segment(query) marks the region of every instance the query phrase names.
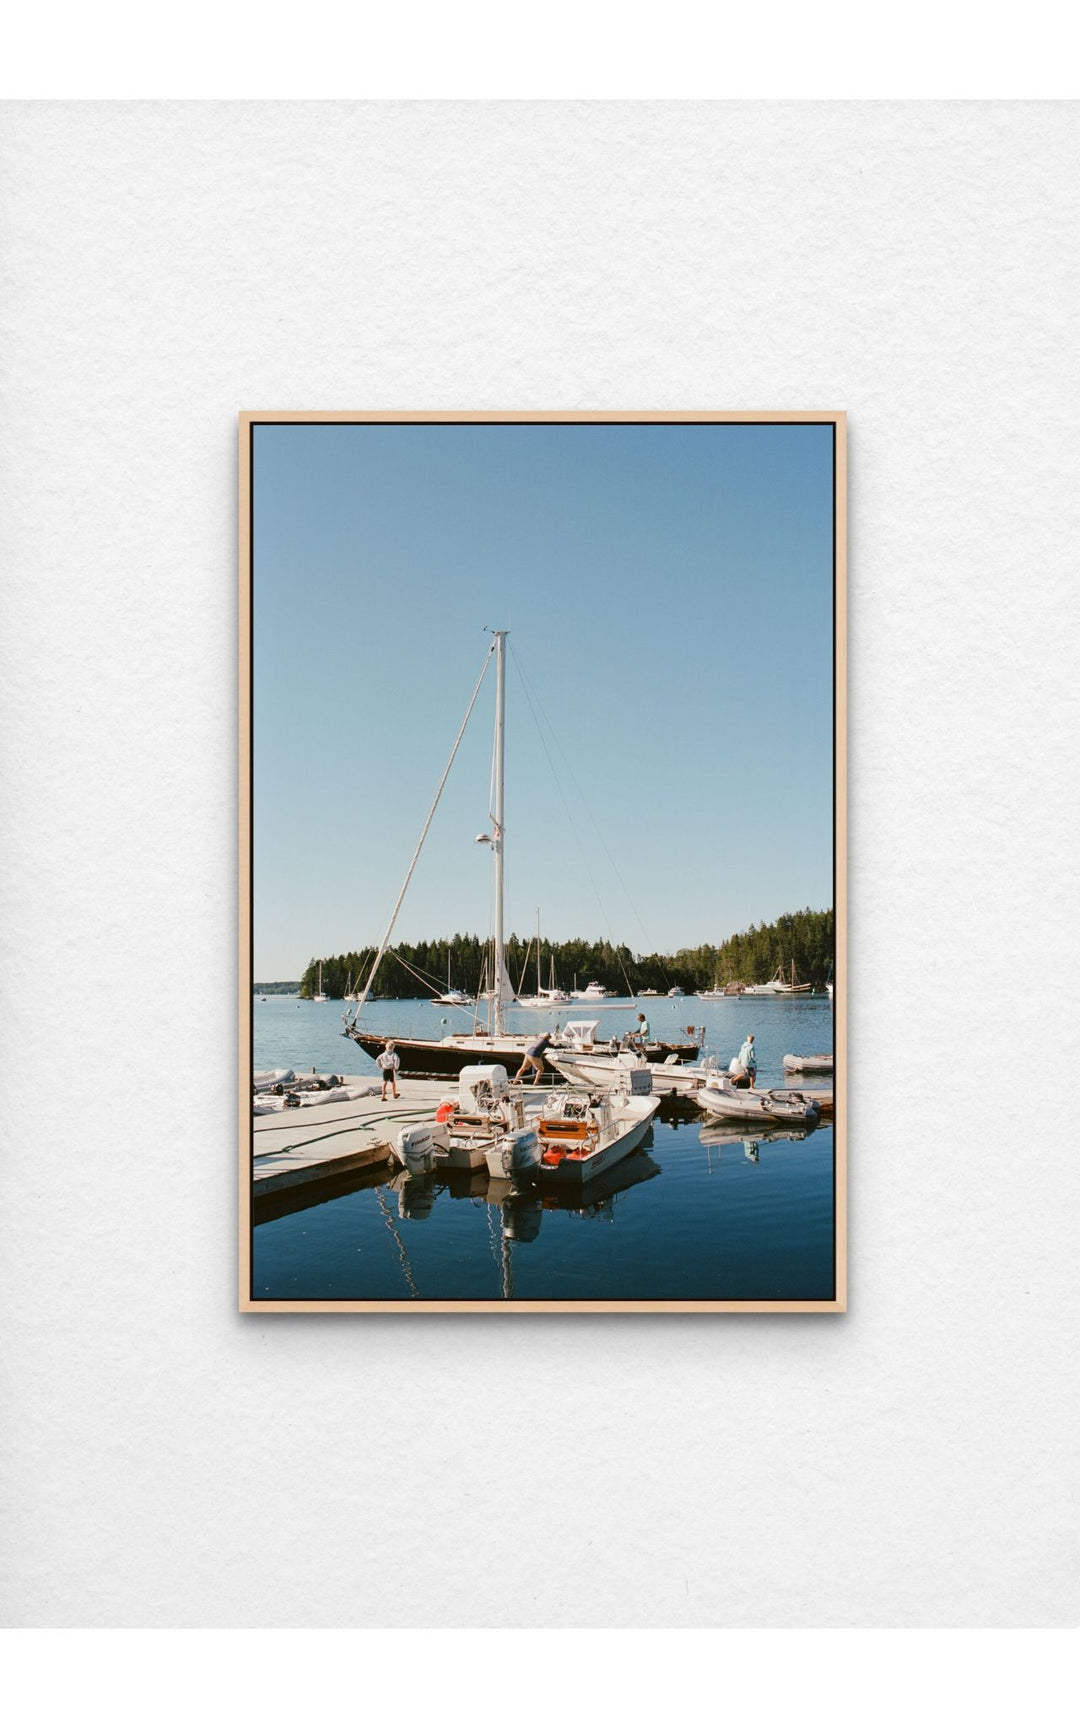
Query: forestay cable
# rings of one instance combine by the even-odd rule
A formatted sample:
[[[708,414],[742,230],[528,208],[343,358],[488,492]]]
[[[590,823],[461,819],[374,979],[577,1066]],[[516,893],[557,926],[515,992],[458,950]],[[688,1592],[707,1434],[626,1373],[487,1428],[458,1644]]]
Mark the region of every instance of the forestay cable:
[[[400,909],[452,766],[482,685],[495,646],[494,641],[488,652],[442,776],[380,946],[363,991],[356,1004],[350,1018],[347,1013],[342,1016],[344,1024],[354,1026],[369,996],[378,967],[386,951]]]

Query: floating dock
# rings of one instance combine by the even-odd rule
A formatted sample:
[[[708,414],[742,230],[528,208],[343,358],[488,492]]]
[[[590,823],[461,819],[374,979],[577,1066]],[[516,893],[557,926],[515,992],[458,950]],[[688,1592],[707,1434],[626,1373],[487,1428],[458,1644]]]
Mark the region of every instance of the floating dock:
[[[390,1162],[392,1145],[401,1127],[433,1117],[440,1101],[457,1090],[447,1079],[398,1078],[399,1099],[380,1100],[378,1081],[368,1075],[342,1077],[347,1088],[373,1087],[369,1095],[358,1098],[314,1103],[253,1116],[252,1199],[323,1185],[352,1173],[384,1166]],[[799,1088],[801,1095],[817,1102],[823,1118],[832,1114],[833,1089]],[[681,1102],[692,1105],[695,1094],[688,1094]],[[661,1104],[677,1105],[680,1100],[672,1097]]]
[[[391,1156],[391,1145],[401,1127],[434,1114],[440,1100],[448,1094],[447,1082],[438,1080],[398,1079],[399,1099],[380,1100],[377,1080],[372,1094],[361,1098],[313,1104],[253,1117],[252,1197],[258,1199],[283,1190],[319,1184],[362,1169],[387,1163]],[[373,1085],[371,1075],[344,1077],[343,1084],[353,1089]]]

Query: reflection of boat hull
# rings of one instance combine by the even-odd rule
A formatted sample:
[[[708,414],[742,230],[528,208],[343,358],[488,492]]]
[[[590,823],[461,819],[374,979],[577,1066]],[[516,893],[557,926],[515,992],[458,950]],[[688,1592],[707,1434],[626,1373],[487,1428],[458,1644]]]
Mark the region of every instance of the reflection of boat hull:
[[[727,1124],[717,1121],[702,1126],[699,1133],[699,1140],[702,1145],[713,1149],[745,1144],[748,1138],[746,1125]],[[757,1127],[752,1137],[753,1141],[762,1144],[777,1142],[801,1142],[814,1130],[814,1124],[808,1123],[797,1127],[783,1127],[777,1124],[762,1124]]]
[[[641,1146],[604,1173],[578,1187],[566,1184],[520,1189],[509,1179],[489,1175],[487,1170],[459,1171],[442,1167],[431,1175],[411,1176],[400,1167],[389,1177],[380,1171],[378,1180],[389,1191],[410,1196],[430,1194],[432,1203],[441,1193],[451,1200],[484,1201],[503,1210],[511,1206],[516,1212],[530,1214],[538,1205],[542,1212],[567,1210],[588,1215],[600,1210],[616,1196],[661,1174],[661,1167]],[[430,1216],[431,1203],[427,1203],[415,1214],[410,1204],[406,1215]],[[513,1230],[514,1240],[524,1239],[522,1230]],[[376,1178],[368,1177],[367,1186],[374,1186]]]
[[[571,1210],[586,1215],[598,1215],[612,1199],[634,1186],[650,1180],[661,1173],[661,1166],[640,1146],[604,1173],[578,1187],[567,1184],[545,1186],[539,1190],[543,1210]]]

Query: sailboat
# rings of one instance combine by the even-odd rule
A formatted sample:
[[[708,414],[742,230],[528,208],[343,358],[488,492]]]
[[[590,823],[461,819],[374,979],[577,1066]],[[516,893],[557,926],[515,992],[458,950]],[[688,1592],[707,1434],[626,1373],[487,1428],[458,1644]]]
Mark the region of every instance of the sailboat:
[[[753,995],[786,996],[813,993],[813,984],[796,982],[796,970],[792,960],[790,970],[790,980],[785,978],[783,964],[779,966],[773,978],[761,985],[746,985],[743,995]]]
[[[507,1030],[505,1011],[516,999],[505,961],[505,670],[506,630],[496,630],[434,799],[381,944],[357,1003],[343,1016],[344,1033],[373,1058],[383,1047],[387,1036],[393,1037],[402,1075],[456,1075],[468,1063],[501,1063],[518,1067],[536,1032],[514,1033]],[[488,998],[489,1024],[483,1027],[475,1018],[472,1029],[433,1039],[404,1036],[394,1030],[377,1034],[360,1027],[359,1020],[380,963],[388,947],[395,922],[492,657],[496,667],[494,747],[494,808],[490,813],[490,831],[476,835],[476,843],[491,847],[494,873],[494,924],[491,960],[492,987]],[[700,1046],[696,1043],[663,1043],[660,1052],[692,1060]]]
[[[434,997],[432,1001],[437,1004],[461,1007],[472,1007],[474,999],[465,992],[451,986],[451,958],[448,950],[447,965],[447,987],[445,993]],[[359,999],[354,996],[353,1000]]]
[[[327,998],[322,989],[322,964],[320,960],[318,967],[318,984],[317,991],[312,999],[316,1002],[325,1002]]]
[[[545,988],[541,982],[541,950],[540,915],[539,907],[537,911],[536,960],[536,994],[532,996],[517,996],[517,1006],[521,1008],[531,1008],[550,1009],[571,1003],[572,997],[556,987],[554,972],[554,953],[550,957],[550,985]]]

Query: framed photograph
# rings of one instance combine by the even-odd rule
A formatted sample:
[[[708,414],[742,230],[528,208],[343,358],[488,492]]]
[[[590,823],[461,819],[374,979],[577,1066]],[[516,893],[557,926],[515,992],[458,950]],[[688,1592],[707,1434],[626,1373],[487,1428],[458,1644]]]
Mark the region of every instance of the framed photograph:
[[[240,416],[240,611],[239,1298],[242,1311],[842,1311],[846,1308],[845,910],[846,426],[844,413],[249,413]]]

